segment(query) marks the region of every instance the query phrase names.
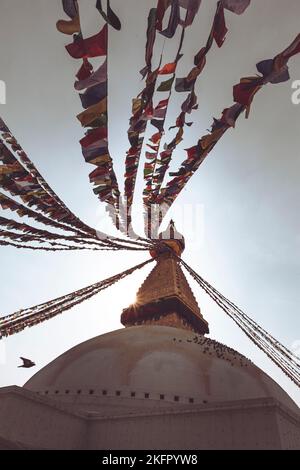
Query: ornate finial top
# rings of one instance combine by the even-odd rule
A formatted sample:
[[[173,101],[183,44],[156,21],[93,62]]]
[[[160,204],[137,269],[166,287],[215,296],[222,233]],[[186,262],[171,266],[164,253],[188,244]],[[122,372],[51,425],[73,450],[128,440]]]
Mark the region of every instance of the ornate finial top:
[[[159,240],[155,248],[150,251],[151,257],[157,257],[157,256],[167,252],[173,251],[177,256],[181,256],[181,255],[185,248],[185,241],[183,235],[179,233],[176,229],[175,224],[173,220],[171,220],[168,226],[165,231],[161,232],[159,235]]]

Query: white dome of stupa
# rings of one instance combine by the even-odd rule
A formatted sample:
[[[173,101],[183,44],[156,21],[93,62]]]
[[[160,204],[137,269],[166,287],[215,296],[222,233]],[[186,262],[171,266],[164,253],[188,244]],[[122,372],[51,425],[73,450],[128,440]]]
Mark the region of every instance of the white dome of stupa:
[[[130,407],[155,405],[154,401],[159,401],[159,406],[170,406],[170,404],[210,404],[220,402],[231,402],[251,399],[272,398],[296,412],[298,408],[285,391],[266,374],[238,352],[218,342],[186,330],[167,326],[145,325],[121,329],[95,337],[78,345],[64,353],[38,372],[23,386],[27,389],[42,394],[54,396],[59,400],[65,401],[76,395],[76,402],[82,409],[86,395],[93,395],[93,404],[104,399],[114,398],[113,402],[122,405],[122,398]]]

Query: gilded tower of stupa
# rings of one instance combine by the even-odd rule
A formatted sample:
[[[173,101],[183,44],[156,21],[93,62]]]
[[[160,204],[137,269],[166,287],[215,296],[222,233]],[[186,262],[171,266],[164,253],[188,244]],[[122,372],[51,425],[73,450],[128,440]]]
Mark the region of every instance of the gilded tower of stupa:
[[[134,304],[123,310],[121,317],[121,321],[124,326],[143,325],[161,325],[175,327],[192,331],[200,334],[204,334],[209,332],[208,324],[202,315],[195,297],[182,270],[178,259],[181,255],[185,247],[184,237],[177,232],[173,221],[172,220],[166,231],[160,234],[160,242],[157,248],[151,251],[151,255],[156,258],[157,264],[147,277],[137,293],[136,300]]]

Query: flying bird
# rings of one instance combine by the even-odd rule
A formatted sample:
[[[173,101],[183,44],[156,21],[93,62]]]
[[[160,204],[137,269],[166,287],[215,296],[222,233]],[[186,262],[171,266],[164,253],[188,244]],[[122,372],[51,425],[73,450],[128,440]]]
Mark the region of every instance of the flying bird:
[[[19,367],[25,368],[29,368],[35,366],[36,364],[32,361],[31,360],[26,358],[20,357],[20,358],[23,362],[23,364],[18,366]]]

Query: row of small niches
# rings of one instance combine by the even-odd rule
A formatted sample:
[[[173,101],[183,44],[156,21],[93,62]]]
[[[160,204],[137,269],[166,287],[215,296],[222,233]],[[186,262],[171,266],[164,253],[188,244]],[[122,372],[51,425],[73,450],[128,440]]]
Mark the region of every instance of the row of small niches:
[[[163,394],[152,394],[145,392],[146,393],[130,391],[132,392],[121,392],[119,389],[113,392],[106,390],[96,391],[92,389],[88,390],[82,390],[80,389],[75,391],[67,389],[63,391],[55,390],[47,390],[43,392],[38,392],[39,394],[48,395],[86,395],[90,395],[114,397],[132,398],[145,399],[157,399],[177,402],[188,403],[192,404],[196,402],[206,404],[208,400],[203,400],[195,399],[191,397],[181,397],[177,395],[172,396]]]

